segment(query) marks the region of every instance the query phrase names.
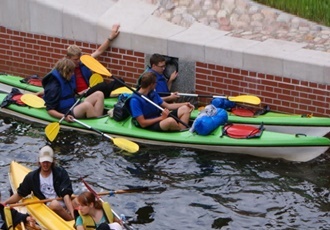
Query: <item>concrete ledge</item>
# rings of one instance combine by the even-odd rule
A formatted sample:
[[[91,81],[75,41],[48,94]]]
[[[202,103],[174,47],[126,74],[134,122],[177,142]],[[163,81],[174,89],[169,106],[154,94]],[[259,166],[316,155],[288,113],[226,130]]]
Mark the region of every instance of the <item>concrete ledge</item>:
[[[211,41],[217,38],[225,36],[227,32],[216,30],[199,23],[194,23],[191,27],[185,30],[178,34],[171,37],[168,42],[168,56],[177,56],[184,59],[205,62],[205,47],[209,41]]]
[[[132,32],[131,37],[132,49],[138,51],[143,52],[148,54],[157,53],[166,54],[171,57],[169,50],[169,41],[173,36],[186,30],[185,28],[172,24],[166,21],[153,16],[151,16],[142,24],[136,27],[134,32]],[[179,53],[175,53],[173,56],[177,57]]]
[[[225,36],[221,36],[223,37],[218,38],[207,43],[205,50],[205,63],[217,63],[220,65],[226,66],[234,68],[245,69],[244,62],[244,53],[248,48],[256,45],[260,43],[259,41],[248,40],[244,39]]]
[[[294,43],[285,41],[270,39],[263,42],[258,43],[248,48],[244,52],[244,69],[250,70],[252,71],[270,74],[272,75],[283,76],[283,67],[286,57],[290,55],[293,52],[302,48],[306,44],[300,43]]]
[[[68,1],[64,0],[2,0],[0,12],[1,25],[14,30],[82,41],[101,44],[108,35],[113,24],[121,23],[121,30],[120,39],[116,39],[113,46],[124,49],[142,52],[147,54],[158,52],[165,55],[177,57],[184,61],[196,61],[236,68],[257,72],[326,84],[330,83],[330,53],[302,49],[307,44],[270,39],[264,42],[242,39],[226,36],[227,32],[217,30],[198,23],[193,24],[190,28],[186,28],[172,24],[162,19],[151,16],[158,7],[141,0],[105,0],[101,1],[79,0]]]

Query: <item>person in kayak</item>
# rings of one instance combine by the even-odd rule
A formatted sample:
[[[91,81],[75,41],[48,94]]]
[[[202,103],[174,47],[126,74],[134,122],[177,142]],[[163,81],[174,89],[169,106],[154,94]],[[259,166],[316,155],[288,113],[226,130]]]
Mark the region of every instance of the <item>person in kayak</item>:
[[[109,203],[105,202],[101,202],[100,200],[96,200],[96,198],[93,193],[87,191],[81,193],[77,198],[79,215],[76,219],[76,229],[79,230],[93,229],[100,230],[122,230],[121,221],[115,217],[114,217],[110,207]]]
[[[37,227],[36,226],[36,223],[33,217],[26,213],[27,214],[24,214],[12,208],[10,208],[7,210],[5,209],[5,205],[4,205],[0,203],[0,229],[2,230],[15,229],[16,226],[22,222],[25,224],[29,223],[29,225],[33,228]],[[8,225],[10,226],[12,227],[8,227]]]
[[[130,112],[133,118],[133,122],[138,126],[148,129],[156,131],[177,131],[182,130],[187,128],[187,127],[170,116],[170,113],[175,117],[179,118],[182,122],[187,124],[189,121],[191,111],[194,109],[194,106],[188,102],[178,103],[168,103],[163,100],[158,94],[155,90],[157,84],[157,80],[156,75],[152,72],[145,72],[141,78],[141,86],[138,93],[150,99],[150,100],[164,109],[160,114],[159,108],[135,93],[131,97],[128,102]]]
[[[157,78],[157,84],[154,91],[159,92],[167,93],[170,95],[166,95],[162,96],[163,100],[169,103],[174,102],[175,102],[181,97],[176,93],[171,93],[171,88],[174,81],[177,77],[179,72],[175,71],[170,75],[168,79],[164,76],[164,71],[166,67],[166,60],[164,56],[160,54],[156,53],[154,53],[150,58],[149,62],[150,66],[146,71],[147,72],[151,72],[155,74]],[[138,86],[139,88],[141,84],[141,80],[142,74],[138,81]]]
[[[72,75],[75,68],[75,64],[71,59],[63,58],[56,63],[55,67],[48,75],[44,77],[42,81],[45,93],[43,97],[45,101],[46,107],[48,114],[56,118],[60,118],[65,117],[65,120],[69,122],[73,122],[74,118],[91,118],[100,116],[103,114],[104,104],[104,96],[101,91],[97,91],[85,98],[83,102],[81,102],[73,108],[71,107],[76,103],[75,92],[75,84]]]
[[[72,77],[76,86],[76,93],[80,95],[84,95],[88,96],[92,94],[97,91],[103,92],[105,98],[110,97],[112,91],[123,86],[116,81],[111,81],[109,82],[105,81],[101,82],[90,88],[89,87],[89,80],[93,73],[84,65],[80,62],[80,58],[82,54],[82,51],[80,47],[76,45],[70,45],[67,49],[66,56],[65,58],[72,60],[75,64],[75,68]],[[106,51],[108,47],[110,47],[111,42],[116,39],[120,32],[119,30],[120,26],[119,24],[114,24],[112,27],[111,32],[109,36],[102,44],[98,49],[91,54],[92,57],[97,58]],[[35,94],[38,96],[43,96],[44,92],[45,91],[41,91]]]
[[[61,197],[63,201],[54,199],[46,205],[66,221],[73,220],[74,218],[74,210],[71,199],[71,195],[73,194],[72,184],[67,172],[64,168],[55,165],[54,158],[54,153],[51,147],[47,145],[40,149],[38,162],[39,168],[35,170],[28,173],[24,178],[22,182],[17,189],[17,193],[14,194],[5,201],[4,204],[12,204],[17,202],[23,198],[32,194],[41,200],[45,199],[49,199]]]

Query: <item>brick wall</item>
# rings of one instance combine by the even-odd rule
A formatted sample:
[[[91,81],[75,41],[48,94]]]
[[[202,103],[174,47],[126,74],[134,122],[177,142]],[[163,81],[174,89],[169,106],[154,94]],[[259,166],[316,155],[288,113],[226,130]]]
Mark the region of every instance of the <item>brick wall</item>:
[[[24,77],[36,74],[43,76],[50,71],[58,60],[66,55],[66,48],[70,45],[75,44],[82,48],[83,53],[90,54],[96,50],[100,44],[91,44],[83,42],[46,36],[33,34],[10,30],[0,26],[0,72],[1,72]],[[100,57],[99,60],[114,76],[124,77],[126,82],[135,85],[136,80],[145,69],[145,62],[143,53],[127,50],[115,48],[111,48]]]
[[[196,93],[200,94],[225,95],[229,95],[234,96],[246,94],[252,94],[260,97],[263,104],[269,104],[272,110],[302,114],[310,114],[328,116],[330,113],[330,85],[325,85],[277,76],[267,75],[246,70],[237,69],[197,62],[195,71],[196,73]],[[57,60],[65,56],[67,46],[71,44],[75,44],[81,47],[84,53],[90,54],[101,44],[91,44],[83,42],[26,33],[10,30],[4,27],[0,27],[0,72],[4,72],[10,74],[24,77],[34,74],[42,76],[49,71],[53,67]],[[145,69],[145,54],[140,52],[115,48],[111,48],[98,59],[115,76],[124,77],[125,81],[132,86],[136,84],[136,80]],[[204,104],[210,102],[203,100]]]
[[[234,96],[248,94],[257,95],[261,100],[263,105],[270,105],[272,110],[300,114],[312,114],[322,116],[330,116],[330,85],[320,84],[278,76],[269,75],[253,72],[246,70],[237,69],[197,62],[196,65],[196,91],[200,93],[205,92],[216,95],[227,95]]]

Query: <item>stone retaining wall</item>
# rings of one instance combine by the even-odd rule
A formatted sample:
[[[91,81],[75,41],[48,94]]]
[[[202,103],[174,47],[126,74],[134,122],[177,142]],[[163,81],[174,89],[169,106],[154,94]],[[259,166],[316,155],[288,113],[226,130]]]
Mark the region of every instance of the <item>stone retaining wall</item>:
[[[109,0],[97,1],[31,0],[22,1],[18,0],[2,0],[0,11],[0,71],[22,76],[37,74],[42,76],[50,70],[58,59],[64,56],[66,47],[70,44],[76,44],[82,47],[85,53],[92,53],[107,36],[112,24],[119,22],[121,26],[121,33],[114,43],[112,48],[99,59],[114,75],[124,77],[127,82],[133,85],[148,63],[147,57],[153,53],[158,53],[179,58],[180,77],[176,83],[175,88],[180,91],[189,91],[193,90],[201,94],[222,94],[229,95],[254,94],[260,97],[263,103],[269,105],[275,110],[298,113],[309,113],[328,116],[330,112],[329,106],[330,102],[330,53],[304,49],[303,44],[269,39],[265,41],[256,41],[226,36],[227,32],[216,30],[196,22],[188,28],[176,25],[151,15],[158,7],[139,0],[132,1],[128,0],[111,1]]]

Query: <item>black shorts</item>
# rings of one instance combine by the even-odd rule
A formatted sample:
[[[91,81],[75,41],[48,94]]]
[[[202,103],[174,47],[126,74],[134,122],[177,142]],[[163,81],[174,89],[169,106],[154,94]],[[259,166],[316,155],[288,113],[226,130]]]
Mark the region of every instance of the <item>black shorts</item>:
[[[146,129],[154,131],[158,131],[159,132],[163,131],[160,126],[160,121],[155,123],[154,124],[147,127],[146,128]],[[169,113],[176,117],[178,117],[177,114],[178,114],[178,110],[177,109],[172,111]]]
[[[102,82],[92,87],[87,91],[86,96],[86,97],[97,91],[99,91],[103,92],[104,96],[104,98],[109,98],[112,91],[123,86],[123,85],[115,80],[108,83],[109,82]]]

